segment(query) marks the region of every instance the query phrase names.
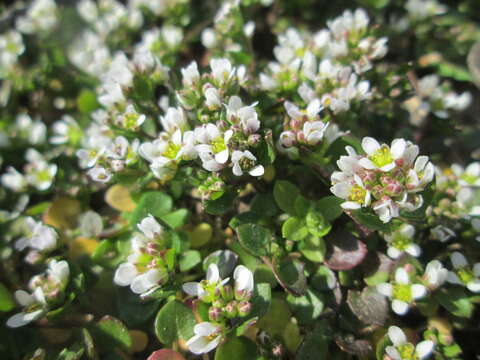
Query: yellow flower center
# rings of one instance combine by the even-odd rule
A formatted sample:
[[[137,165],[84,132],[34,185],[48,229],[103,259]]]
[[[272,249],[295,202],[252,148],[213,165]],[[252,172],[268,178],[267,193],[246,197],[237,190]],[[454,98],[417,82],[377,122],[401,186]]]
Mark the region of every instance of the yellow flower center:
[[[356,184],[351,187],[350,192],[348,199],[349,200],[358,203],[363,204],[365,201],[366,194],[366,190],[357,184]]]
[[[465,284],[467,284],[475,279],[475,277],[472,271],[466,268],[462,268],[457,270],[457,274],[461,281]]]
[[[211,144],[213,151],[215,154],[225,150],[227,149],[227,147],[223,138],[224,137],[218,137],[212,141]]]
[[[393,162],[393,158],[389,148],[387,145],[383,145],[378,149],[373,153],[373,154],[369,156],[369,158],[376,166],[380,168],[384,166]]]
[[[408,246],[411,242],[410,239],[400,234],[395,234],[391,243],[392,246],[401,251],[404,251]]]
[[[398,300],[408,303],[412,302],[412,296],[411,285],[407,284],[398,284],[394,285],[393,293],[393,297]]]
[[[174,142],[169,142],[169,144],[166,150],[163,155],[168,158],[170,159],[174,159],[178,156],[177,155],[181,148],[179,145],[172,143]]]
[[[402,360],[415,360],[419,359],[415,352],[415,348],[413,344],[409,343],[405,344],[404,344],[397,347],[397,351],[398,351],[400,355]]]

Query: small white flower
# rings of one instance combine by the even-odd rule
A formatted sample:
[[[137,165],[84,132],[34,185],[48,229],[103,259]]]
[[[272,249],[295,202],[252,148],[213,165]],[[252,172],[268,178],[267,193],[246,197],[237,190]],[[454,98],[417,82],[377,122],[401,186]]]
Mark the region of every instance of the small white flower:
[[[149,215],[142,220],[137,226],[138,228],[147,238],[152,240],[158,237],[163,233],[163,229],[162,227],[153,216],[149,214]]]
[[[474,162],[470,164],[464,169],[460,164],[452,164],[451,168],[455,175],[459,178],[458,181],[460,185],[465,186],[480,187],[480,162]]]
[[[23,290],[17,290],[15,293],[15,298],[18,303],[26,309],[26,311],[18,313],[10,317],[7,321],[6,325],[11,328],[15,328],[23,326],[42,317],[46,311],[46,300],[42,288],[38,287],[30,294]]]
[[[209,49],[215,47],[217,43],[216,34],[213,28],[206,28],[202,31],[201,38],[202,45]]]
[[[436,226],[430,230],[433,239],[438,240],[441,242],[446,242],[455,237],[456,235],[454,231],[446,226],[442,225],[438,225]]]
[[[196,62],[191,62],[186,68],[182,68],[181,71],[183,79],[183,82],[184,86],[190,86],[194,84],[200,77],[200,74],[198,70],[198,66]]]
[[[355,174],[351,179],[347,179],[344,181],[339,182],[333,185],[330,190],[334,195],[338,197],[347,200],[341,204],[342,208],[352,210],[360,209],[362,207],[369,206],[371,201],[371,195],[370,191],[366,189],[364,184],[360,177]]]
[[[264,167],[261,165],[256,165],[256,158],[249,150],[243,151],[235,150],[232,154],[231,160],[233,164],[233,174],[237,176],[242,176],[243,172],[242,167],[246,169],[251,176],[262,176],[264,173]]]
[[[403,224],[398,230],[390,234],[387,234],[384,236],[389,246],[387,250],[387,253],[391,258],[396,259],[400,257],[403,253],[407,253],[414,257],[418,257],[421,253],[421,249],[418,245],[413,242],[415,233],[415,229],[412,225],[408,224]]]
[[[19,172],[13,167],[9,166],[6,172],[1,177],[1,181],[2,185],[9,189],[16,192],[20,192],[24,190],[28,184],[27,179]]]
[[[454,270],[449,272],[447,277],[447,281],[454,284],[461,285],[467,287],[471,291],[475,293],[480,293],[480,263],[474,264],[473,268],[470,267],[468,262],[464,255],[459,252],[453,252],[450,257]]]
[[[53,132],[56,134],[50,138],[50,143],[55,144],[64,144],[70,142],[74,143],[78,140],[81,135],[81,130],[75,119],[68,115],[63,115],[61,120],[55,122],[52,126]]]
[[[223,281],[220,277],[218,266],[213,263],[208,266],[206,280],[199,282],[188,282],[184,284],[182,288],[187,294],[192,296],[196,296],[203,301],[207,302],[211,302],[215,298],[214,295],[216,290],[228,282],[230,278],[223,279]]]
[[[25,222],[27,229],[27,236],[20,239],[15,243],[16,250],[23,250],[28,246],[34,249],[42,252],[45,251],[45,252],[50,251],[56,248],[57,244],[58,236],[56,232],[52,227],[45,225],[41,222],[37,222],[31,217],[26,217]]]
[[[433,260],[428,263],[425,270],[424,278],[427,283],[428,287],[432,289],[435,289],[443,285],[447,278],[448,270],[444,268],[441,262],[437,260]]]
[[[194,328],[194,333],[195,335],[186,342],[186,346],[188,347],[191,352],[198,355],[207,353],[211,351],[217,347],[223,338],[222,334],[221,327],[215,325],[209,322],[203,322],[198,324]]]
[[[394,139],[390,147],[385,144],[381,145],[374,139],[370,137],[366,137],[362,139],[362,147],[367,155],[367,157],[360,159],[359,164],[366,169],[377,169],[386,172],[394,169],[396,165],[395,160],[401,159],[407,147],[406,141],[402,139]]]
[[[108,170],[103,167],[99,166],[95,167],[94,167],[87,171],[87,175],[91,177],[92,180],[100,182],[105,183],[109,182],[112,177],[112,175]]]
[[[434,347],[434,343],[430,340],[426,340],[419,343],[415,346],[407,341],[407,339],[403,331],[399,327],[395,326],[390,326],[388,330],[388,335],[394,346],[387,346],[385,350],[389,357],[393,360],[404,360],[417,359],[422,360],[428,357],[433,351]]]
[[[210,65],[211,69],[213,78],[221,84],[225,83],[234,75],[235,69],[232,65],[229,60],[224,58],[218,59],[210,59]]]
[[[187,118],[184,110],[180,107],[177,108],[169,107],[166,112],[165,116],[160,116],[160,120],[164,130],[169,133],[173,133],[179,129],[183,131],[187,124]]]
[[[221,96],[219,91],[215,87],[209,86],[205,88],[204,92],[205,100],[205,104],[210,110],[214,110],[220,107],[222,102],[221,101]]]
[[[147,117],[143,114],[139,114],[131,103],[126,108],[124,113],[117,116],[116,121],[118,125],[126,129],[130,130],[135,131],[143,124]]]
[[[253,273],[249,269],[242,265],[240,265],[235,268],[233,277],[235,281],[234,287],[235,295],[237,300],[242,299],[248,299],[252,296],[254,289],[254,280]]]
[[[395,273],[395,280],[393,284],[387,283],[382,283],[377,285],[378,292],[385,296],[389,297],[392,301],[392,310],[399,315],[405,315],[414,301],[422,298],[426,295],[427,291],[424,285],[418,284],[411,284],[407,271],[403,268],[398,268]]]

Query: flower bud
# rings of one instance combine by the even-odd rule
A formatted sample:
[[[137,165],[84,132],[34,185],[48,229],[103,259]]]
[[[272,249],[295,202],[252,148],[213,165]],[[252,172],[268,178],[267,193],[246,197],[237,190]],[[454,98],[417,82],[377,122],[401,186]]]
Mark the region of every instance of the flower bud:
[[[251,134],[248,138],[248,144],[251,146],[255,146],[260,142],[261,138],[260,134]]]
[[[249,314],[252,308],[252,306],[250,302],[248,301],[240,301],[237,306],[239,316],[243,317]]]
[[[228,318],[232,318],[236,317],[238,313],[237,308],[237,301],[233,300],[234,301],[230,301],[226,306],[225,304],[224,310]]]
[[[272,352],[273,356],[280,358],[285,354],[285,349],[283,345],[279,343],[272,345]]]
[[[220,308],[219,307],[211,306],[208,312],[209,320],[217,322],[220,321],[223,317],[223,310]]]
[[[150,241],[149,243],[148,241],[146,248],[146,252],[150,255],[157,255],[158,253],[158,245],[155,243]]]
[[[222,299],[226,302],[233,300],[234,296],[234,293],[232,288],[230,285],[226,285],[222,287],[221,292]]]

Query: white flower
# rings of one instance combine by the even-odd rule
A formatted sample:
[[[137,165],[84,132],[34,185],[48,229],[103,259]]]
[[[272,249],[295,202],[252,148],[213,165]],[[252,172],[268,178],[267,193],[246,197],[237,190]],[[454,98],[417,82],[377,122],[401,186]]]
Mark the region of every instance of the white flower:
[[[143,124],[147,117],[143,114],[139,114],[131,103],[126,108],[124,113],[117,116],[116,120],[117,124],[126,129],[130,130],[135,131]]]
[[[178,27],[170,25],[166,25],[162,27],[161,32],[162,36],[165,41],[167,45],[173,48],[177,47],[181,42],[183,38],[183,36],[182,29]]]
[[[25,48],[22,37],[20,33],[14,30],[10,30],[4,34],[0,35],[0,68],[8,69],[17,62],[17,58],[24,52]],[[1,77],[1,70],[0,75]]]
[[[424,278],[427,283],[428,287],[432,289],[435,289],[443,285],[446,280],[448,273],[448,269],[444,268],[441,262],[437,260],[433,260],[428,263],[425,270]]]
[[[105,183],[109,182],[112,177],[112,173],[111,173],[106,169],[104,167],[98,166],[94,167],[87,171],[87,175],[91,177],[92,180],[100,182]]]
[[[2,185],[11,190],[16,192],[20,192],[24,190],[28,184],[26,178],[19,172],[13,167],[9,166],[6,172],[1,177],[1,181]]]
[[[376,140],[370,137],[366,137],[362,139],[362,147],[367,155],[367,157],[360,159],[359,164],[366,169],[377,169],[386,172],[394,169],[396,165],[395,160],[401,159],[405,152],[407,145],[406,141],[402,139],[394,139],[390,147],[385,144],[380,145]]]
[[[254,280],[253,273],[249,269],[242,265],[240,265],[235,268],[233,277],[234,277],[235,282],[234,286],[235,296],[237,300],[245,299],[249,299],[253,295],[254,287]]]
[[[389,246],[388,245],[387,253],[391,258],[396,259],[400,257],[404,252],[414,257],[418,257],[421,253],[421,249],[418,245],[413,242],[415,233],[415,229],[412,225],[408,224],[403,224],[398,230],[390,234],[387,234],[384,236]]]
[[[46,300],[42,288],[38,287],[30,294],[23,290],[17,290],[15,293],[15,299],[20,305],[26,309],[25,311],[16,314],[10,317],[7,321],[6,325],[11,328],[15,328],[23,326],[42,317],[46,311]]]
[[[230,97],[228,105],[226,105],[227,113],[227,118],[230,122],[235,123],[239,119],[243,130],[245,134],[251,134],[256,132],[260,127],[260,122],[258,119],[258,115],[255,109],[256,103],[246,106],[243,105],[242,100],[237,95]]]
[[[387,283],[382,283],[377,285],[378,292],[385,296],[389,297],[392,301],[392,310],[399,315],[405,315],[414,301],[424,297],[427,292],[425,286],[418,284],[410,284],[410,280],[407,271],[403,268],[398,268],[395,273],[395,280],[393,284]]]
[[[195,335],[186,342],[186,345],[192,353],[197,354],[197,355],[207,353],[216,348],[219,344],[222,339],[222,334],[221,327],[215,325],[209,322],[203,322],[198,324],[194,328],[194,333]]]
[[[474,264],[473,268],[470,267],[464,255],[459,252],[453,252],[450,257],[454,270],[449,272],[447,277],[447,281],[454,284],[465,286],[471,291],[475,293],[480,293],[480,263]]]
[[[182,68],[181,71],[183,79],[183,85],[187,87],[193,85],[200,77],[197,64],[196,62],[191,62],[186,68]]]
[[[455,237],[456,236],[455,232],[451,229],[443,225],[438,225],[433,228],[430,231],[433,238],[442,242],[446,242]]]
[[[399,208],[398,204],[393,201],[390,197],[384,196],[382,199],[373,203],[373,209],[379,217],[382,222],[387,223],[393,218],[399,216]]]
[[[234,74],[236,70],[232,65],[229,60],[224,58],[218,59],[210,59],[210,65],[211,69],[213,78],[222,84],[228,81]]]
[[[390,326],[388,330],[388,335],[390,339],[394,346],[387,346],[385,350],[389,357],[393,360],[404,360],[417,359],[422,360],[428,357],[433,351],[434,347],[434,343],[430,340],[426,340],[419,343],[415,346],[407,341],[407,339],[403,331],[399,327],[395,326]]]
[[[56,134],[50,138],[50,143],[55,144],[64,144],[70,142],[74,143],[78,140],[81,135],[81,130],[75,119],[70,116],[66,114],[62,116],[61,120],[55,122],[52,126],[53,132]]]
[[[218,109],[221,105],[221,97],[220,92],[216,88],[211,86],[208,86],[204,88],[205,104],[210,110]]]
[[[371,195],[370,191],[366,189],[364,184],[360,177],[355,174],[352,178],[344,181],[339,182],[333,185],[330,190],[334,195],[338,197],[347,200],[341,204],[342,208],[347,209],[355,210],[370,205],[371,199]]]
[[[227,163],[229,156],[228,142],[233,135],[233,130],[229,129],[222,134],[221,130],[215,125],[210,123],[196,128],[194,131],[194,135],[195,139],[199,144],[194,147],[202,161],[202,165],[206,170],[213,171],[218,171]]]
[[[256,158],[249,150],[243,151],[235,150],[232,154],[231,160],[233,164],[233,174],[237,176],[242,176],[243,172],[242,167],[246,169],[251,176],[262,176],[264,173],[264,167],[261,165],[256,165]]]
[[[29,6],[24,16],[18,17],[16,21],[16,28],[23,33],[32,34],[38,32],[49,30],[55,26],[57,22],[57,8],[54,0],[34,0]]]
[[[469,186],[480,187],[480,162],[474,162],[469,164],[465,169],[458,164],[452,164],[451,168],[454,173],[459,179],[458,181],[460,185],[465,186]]]
[[[137,226],[138,228],[147,238],[152,240],[160,236],[163,232],[162,226],[159,224],[153,216],[149,214],[149,215],[142,220]]]
[[[184,110],[180,107],[177,108],[169,107],[166,112],[165,116],[160,116],[160,120],[164,130],[169,133],[174,133],[177,129],[184,130],[187,124],[187,118]]]
[[[36,250],[41,251],[50,251],[56,248],[57,244],[58,236],[56,232],[52,227],[45,225],[41,222],[36,222],[32,217],[28,217],[24,220],[27,227],[27,236],[19,239],[15,244],[16,250],[23,250],[28,246]]]
[[[202,45],[209,49],[215,47],[217,43],[216,34],[213,28],[206,28],[202,31],[201,38]]]
[[[223,281],[220,277],[218,266],[213,263],[209,265],[207,271],[206,280],[199,282],[188,282],[183,285],[183,289],[187,294],[192,296],[196,296],[200,299],[205,302],[211,302],[215,297],[215,291],[221,287],[229,281],[229,278],[223,279]]]

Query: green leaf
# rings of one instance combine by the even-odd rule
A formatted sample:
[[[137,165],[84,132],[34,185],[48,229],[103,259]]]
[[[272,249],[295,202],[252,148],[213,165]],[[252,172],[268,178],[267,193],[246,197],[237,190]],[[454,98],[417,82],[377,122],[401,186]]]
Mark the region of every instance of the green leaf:
[[[71,347],[63,349],[56,358],[58,360],[80,360],[82,357],[85,351],[81,343],[77,342],[71,346]]]
[[[300,193],[299,189],[291,183],[287,181],[281,180],[277,180],[275,183],[273,192],[274,198],[278,206],[284,211],[290,214],[294,215],[296,214],[295,205],[295,200]]]
[[[294,241],[299,241],[303,239],[308,236],[309,232],[304,220],[296,217],[290,217],[283,223],[282,228],[282,236],[287,239]]]
[[[352,290],[348,291],[347,302],[351,310],[356,317],[366,325],[372,325],[383,326],[387,320],[389,308],[385,297],[379,293],[374,287],[366,287],[361,292]]]
[[[384,360],[386,354],[386,350],[387,346],[393,345],[392,344],[388,336],[384,336],[377,342],[375,351],[376,357],[377,360]]]
[[[193,268],[201,262],[201,256],[199,252],[195,250],[190,250],[185,252],[180,255],[179,263],[180,271],[183,272],[187,271]]]
[[[312,204],[309,200],[304,197],[300,195],[296,198],[295,203],[295,211],[297,216],[301,218],[306,216],[312,205]]]
[[[162,216],[159,216],[159,219],[166,223],[170,228],[175,229],[185,225],[186,222],[189,214],[187,209],[179,209],[177,210]]]
[[[240,242],[248,251],[254,255],[259,257],[268,255],[269,251],[269,246],[271,239],[271,235],[269,230],[259,225],[255,224],[241,224],[237,229],[237,234]]]
[[[352,216],[358,220],[358,222],[365,226],[374,232],[376,230],[389,233],[393,231],[390,224],[386,224],[381,221],[376,214],[367,211],[362,209],[363,210],[358,210],[352,211]]]
[[[474,310],[474,306],[469,300],[468,296],[465,291],[461,288],[457,287],[451,288],[443,288],[436,292],[435,295],[436,300],[446,309],[451,313],[456,316],[460,317],[469,318],[472,316]]]
[[[215,215],[221,215],[231,210],[233,205],[233,203],[236,197],[236,192],[232,190],[225,192],[222,196],[217,199],[213,200],[209,200],[205,202],[205,211],[210,214]]]
[[[162,307],[163,308],[159,311],[155,320],[155,333],[160,342],[164,344],[171,344],[178,339],[182,339],[187,340],[193,336],[193,328],[196,324],[195,317],[191,309],[186,306],[182,303],[176,300],[172,300]]]
[[[147,192],[142,195],[136,208],[132,213],[130,220],[130,225],[134,227],[150,214],[156,217],[160,218],[170,212],[172,208],[172,198],[166,194],[162,192],[156,191]]]
[[[130,326],[137,326],[146,322],[155,314],[159,307],[159,301],[144,301],[140,299],[138,295],[131,292],[129,288],[120,288],[115,296],[115,300],[120,319]]]
[[[96,94],[91,90],[83,89],[77,98],[77,105],[78,109],[81,113],[88,114],[99,107],[99,103],[98,103]]]
[[[328,354],[328,346],[330,339],[328,335],[330,331],[327,322],[324,320],[320,320],[316,325],[313,331],[309,333],[304,341],[301,345],[295,357],[296,360],[319,360],[319,354]]]
[[[301,296],[305,294],[307,290],[307,282],[306,277],[304,271],[304,264],[298,261],[290,259],[286,259],[279,264],[279,274],[284,284],[288,286],[288,290],[297,296]]]
[[[307,214],[306,219],[306,224],[309,232],[316,237],[322,237],[326,235],[330,232],[331,228],[331,224],[326,220],[320,212],[310,210]]]
[[[322,265],[318,268],[316,272],[311,279],[311,285],[316,289],[320,291],[329,291],[334,288],[337,282],[336,276],[334,272],[327,267]]]
[[[251,314],[250,312],[249,317],[256,317],[260,318],[264,316],[268,311],[271,301],[271,289],[269,284],[265,283],[255,284],[254,293],[251,300],[252,308]]]
[[[132,345],[132,340],[128,331],[124,324],[119,320],[111,316],[106,315],[91,328],[91,333],[97,346],[104,352],[111,351],[112,348],[119,347],[127,351]]]
[[[290,305],[293,312],[295,316],[302,324],[305,323],[305,324],[310,323],[316,319],[320,316],[324,308],[324,303],[321,295],[309,289],[304,296],[299,297],[288,295],[287,300]]]
[[[309,237],[301,242],[298,247],[302,254],[309,260],[315,262],[323,262],[325,257],[326,251],[326,247],[324,239],[313,236],[309,236]]]
[[[224,343],[217,348],[215,355],[215,360],[236,360],[255,359],[257,354],[256,344],[248,338],[241,336],[243,337],[234,337],[229,339]]]
[[[277,296],[272,298],[271,303],[266,314],[258,321],[257,325],[260,329],[264,330],[273,336],[281,336],[285,328],[290,321],[291,316],[290,309],[288,305],[282,297]]]
[[[12,296],[9,291],[2,282],[1,284],[0,282],[0,311],[3,312],[7,312],[11,310],[15,307],[15,301],[14,301]]]
[[[267,194],[259,194],[255,196],[250,205],[250,210],[254,213],[261,216],[265,216],[269,217],[274,216],[278,213],[278,209],[275,203],[274,196],[271,193]]]
[[[316,203],[316,207],[322,214],[325,219],[330,222],[341,216],[343,213],[343,208],[339,205],[344,202],[344,200],[335,196],[328,196],[321,199]]]

